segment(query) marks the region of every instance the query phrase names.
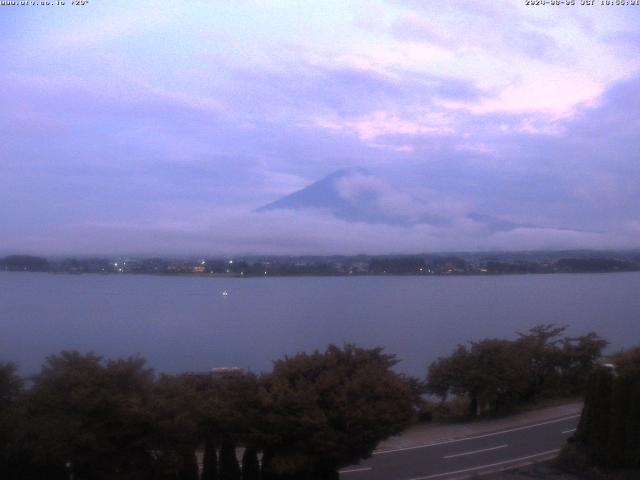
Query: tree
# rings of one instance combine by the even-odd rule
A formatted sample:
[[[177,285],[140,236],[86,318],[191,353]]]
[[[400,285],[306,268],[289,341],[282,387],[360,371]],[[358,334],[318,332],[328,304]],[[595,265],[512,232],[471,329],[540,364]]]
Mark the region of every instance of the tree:
[[[518,333],[519,337],[517,343],[526,359],[528,365],[526,374],[529,384],[524,395],[528,398],[532,398],[547,390],[557,389],[560,383],[560,375],[559,366],[563,363],[562,353],[559,346],[562,342],[561,336],[565,331],[567,327],[553,324],[542,324],[533,327],[526,334]]]
[[[178,476],[178,480],[197,480],[199,479],[197,462],[194,451],[184,450],[182,454]]]
[[[391,370],[396,361],[393,355],[384,354],[380,348],[367,350],[349,344],[341,348],[331,345],[323,352],[305,353],[275,361],[272,374],[263,381],[264,394],[263,402],[265,437],[265,471],[280,478],[337,478],[337,469],[369,456],[379,441],[401,431],[412,420],[414,395],[411,388],[405,380]]]
[[[144,360],[136,358],[103,362],[101,358],[91,354],[83,355],[77,352],[63,352],[59,355],[49,357],[40,374],[36,376],[28,398],[28,412],[30,420],[30,433],[35,439],[34,447],[35,463],[52,471],[70,473],[75,479],[128,478],[146,478],[151,468],[151,457],[149,453],[149,443],[152,420],[150,409],[153,380],[153,372],[144,367]]]
[[[269,448],[264,448],[261,465],[261,480],[276,480],[276,475],[273,470],[273,451]]]
[[[586,455],[590,462],[601,466],[629,468],[640,468],[640,347],[617,355],[612,358],[615,369],[597,366],[588,378],[585,403],[579,424],[573,440],[578,449]]]
[[[203,406],[201,397],[194,387],[191,374],[183,374],[181,375],[162,375],[154,384],[152,414],[154,427],[151,433],[151,446],[154,460],[153,464],[154,478],[170,479],[185,478],[193,475],[194,453],[200,442],[201,436],[200,424],[202,420],[202,414]]]
[[[5,478],[18,478],[18,473],[20,469],[21,456],[19,441],[20,428],[22,427],[23,417],[20,405],[23,394],[23,381],[17,374],[17,370],[15,365],[11,363],[0,364],[0,472],[5,472]]]
[[[229,440],[224,440],[221,445],[220,452],[219,476],[220,480],[240,480],[241,474],[236,455],[236,444]]]
[[[590,332],[585,335],[577,337],[563,339],[561,344],[562,352],[562,383],[568,394],[576,394],[583,393],[585,388],[588,377],[598,359],[601,358],[603,349],[610,343],[598,335],[594,332]]]
[[[609,413],[610,409],[613,377],[607,369],[598,366],[589,376],[583,409],[575,437],[591,457],[602,463],[606,457],[610,420]]]
[[[467,347],[463,345],[458,345],[452,354],[447,357],[440,357],[430,365],[428,370],[426,388],[428,393],[441,397],[444,402],[450,394],[464,394],[468,393],[466,387],[462,384],[461,380],[466,371],[469,362],[468,358],[469,354]]]
[[[260,480],[260,468],[256,449],[252,447],[247,447],[244,452],[242,459],[242,480]]]
[[[429,391],[444,398],[450,393],[460,396],[466,396],[469,400],[469,413],[476,416],[483,408],[497,412],[513,405],[527,387],[526,375],[527,365],[518,347],[513,342],[497,339],[486,339],[478,342],[472,342],[468,348],[460,344],[451,356],[438,359],[429,367],[427,386]]]
[[[531,383],[525,397],[532,398],[543,393],[554,395],[583,393],[587,379],[593,367],[602,354],[602,350],[608,345],[607,341],[594,332],[590,332],[584,335],[576,337],[562,337],[567,327],[553,324],[542,324],[531,328],[527,334],[519,333],[519,338],[517,342],[523,350],[523,354],[528,358],[529,366],[528,377]]]
[[[235,479],[240,477],[240,469],[235,454],[237,445],[253,446],[259,443],[259,380],[254,374],[238,370],[224,371],[191,376],[190,382],[200,400],[200,418],[199,422],[201,435],[205,440],[205,451],[210,453],[208,457],[212,462],[215,451],[219,445],[218,477],[213,476],[213,467],[206,469],[207,478]]]
[[[472,415],[487,409],[496,412],[507,409],[520,402],[524,402],[541,395],[558,395],[581,392],[591,369],[600,355],[607,342],[593,332],[574,338],[561,336],[567,328],[551,324],[542,324],[532,328],[525,334],[519,333],[519,338],[515,340],[492,339],[470,342],[469,346],[459,345],[450,356],[440,358],[430,365],[427,376],[427,391],[445,400],[449,394],[466,397],[469,401],[469,410]]]
[[[614,363],[617,374],[618,374],[624,377],[635,378],[640,377],[640,347],[635,347],[617,354],[612,357],[612,362]]]
[[[611,426],[609,446],[609,463],[615,465],[623,467],[636,468],[640,467],[640,346],[615,355],[612,359],[615,369],[611,415]]]
[[[218,480],[218,468],[217,449],[215,444],[211,437],[212,436],[207,436],[204,444],[203,465],[201,480]]]

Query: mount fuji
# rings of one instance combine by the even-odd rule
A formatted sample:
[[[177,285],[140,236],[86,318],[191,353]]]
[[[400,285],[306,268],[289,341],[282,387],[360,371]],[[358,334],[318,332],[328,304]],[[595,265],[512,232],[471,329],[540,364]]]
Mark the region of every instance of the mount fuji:
[[[273,202],[256,209],[256,213],[281,210],[300,211],[319,211],[348,222],[360,222],[368,224],[381,224],[399,226],[410,226],[424,224],[439,227],[447,227],[458,221],[465,221],[480,225],[488,233],[511,230],[526,226],[477,212],[451,213],[448,209],[439,208],[429,202],[397,189],[378,177],[361,168],[355,168],[336,171],[302,189],[285,196]]]

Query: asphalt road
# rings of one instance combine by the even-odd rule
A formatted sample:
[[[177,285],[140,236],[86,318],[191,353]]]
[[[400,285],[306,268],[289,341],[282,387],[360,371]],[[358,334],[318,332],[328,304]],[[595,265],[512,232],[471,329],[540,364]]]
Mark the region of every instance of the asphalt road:
[[[340,473],[341,480],[448,480],[467,477],[480,473],[498,470],[554,457],[570,435],[574,432],[579,419],[579,414],[566,417],[470,437],[427,445],[375,452],[372,457],[358,465],[343,469]]]

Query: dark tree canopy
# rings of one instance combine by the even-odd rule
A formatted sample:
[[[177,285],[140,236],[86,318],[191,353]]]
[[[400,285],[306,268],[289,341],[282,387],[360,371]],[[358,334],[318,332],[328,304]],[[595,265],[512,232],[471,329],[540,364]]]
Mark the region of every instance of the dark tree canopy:
[[[254,374],[241,371],[218,372],[208,376],[201,384],[203,391],[203,419],[205,426],[215,436],[220,444],[224,441],[250,443],[256,437],[260,437],[257,428],[260,413],[259,394],[260,386],[258,378]]]
[[[242,459],[242,480],[260,480],[260,467],[258,459],[257,452],[256,448],[252,447],[247,447],[244,452]]]
[[[219,470],[219,480],[240,480],[241,476],[240,467],[236,455],[236,444],[232,441],[228,439],[224,439],[220,447]]]
[[[503,407],[511,406],[516,400],[527,389],[527,381],[526,377],[527,367],[526,361],[520,354],[518,347],[512,342],[506,340],[488,339],[478,342],[472,342],[470,347],[460,345],[452,356],[437,361],[429,368],[429,389],[432,393],[446,396],[449,392],[458,395],[468,395],[470,402],[470,413],[476,414],[485,407],[494,410],[499,410]]]
[[[185,480],[251,480],[338,479],[338,469],[368,457],[380,441],[403,430],[414,419],[425,384],[393,372],[396,359],[379,348],[365,349],[352,345],[329,346],[325,351],[299,354],[276,361],[271,373],[260,377],[235,368],[209,372],[156,376],[140,358],[106,360],[91,353],[63,352],[49,358],[26,389],[12,364],[0,364],[0,470],[3,480],[68,480]],[[450,355],[430,365],[428,391],[443,397],[449,394],[468,397],[474,411],[484,407],[499,410],[563,385],[579,389],[585,371],[589,371],[606,343],[594,333],[575,338],[562,337],[565,328],[542,324],[514,340],[487,339],[460,346]],[[613,430],[618,433],[606,437],[606,452],[623,452],[608,461],[622,462],[640,452],[640,444],[633,432],[640,431],[640,388],[635,381],[638,376],[639,351],[629,351],[616,357],[618,376],[611,383],[611,397],[603,398],[626,416],[606,418],[606,427],[586,420],[585,432]],[[608,390],[605,376],[602,384],[589,395]],[[586,433],[589,442],[604,442]],[[202,473],[198,472],[197,458],[202,458]],[[241,470],[237,455],[244,449]]]
[[[487,339],[458,346],[450,356],[440,358],[429,366],[427,378],[427,391],[444,399],[450,394],[468,398],[470,414],[474,415],[486,410],[496,412],[507,409],[518,403],[543,395],[576,394],[583,390],[589,372],[600,355],[607,342],[593,332],[579,337],[561,337],[566,328],[550,324],[543,324],[532,328],[515,340]]]
[[[191,454],[200,444],[203,399],[193,387],[190,375],[184,374],[175,376],[163,375],[156,380],[153,390],[153,401],[151,409],[153,421],[153,428],[150,434],[150,442],[152,450],[154,475],[159,478],[176,478],[190,475],[193,461]]]
[[[280,475],[304,473],[307,478],[322,478],[333,476],[337,469],[369,456],[379,441],[401,431],[412,419],[414,394],[408,383],[390,368],[396,363],[395,356],[383,354],[382,349],[364,349],[351,345],[341,348],[331,345],[326,351],[287,357],[274,363],[273,373],[264,382],[265,422],[267,430],[274,433],[266,442],[271,453],[270,466],[273,472]]]
[[[19,467],[13,459],[18,448],[17,436],[20,428],[20,401],[23,395],[23,381],[17,374],[15,365],[11,363],[0,364],[0,472],[8,472],[11,476]]]
[[[203,456],[203,465],[201,477],[201,480],[218,480],[218,467],[217,450],[216,445],[209,435],[205,440]]]
[[[629,468],[640,468],[640,346],[612,357],[615,369],[599,367],[594,368],[589,378],[584,408],[577,431],[573,440],[578,449],[584,453],[591,462],[601,466]]]
[[[37,460],[47,465],[64,466],[78,479],[102,478],[120,471],[135,471],[141,475],[149,471],[149,435],[153,421],[151,406],[153,378],[152,372],[144,367],[144,360],[136,358],[104,362],[101,358],[91,354],[83,355],[76,352],[63,352],[59,355],[49,357],[40,374],[36,377],[29,397],[28,408],[34,435],[38,440]]]

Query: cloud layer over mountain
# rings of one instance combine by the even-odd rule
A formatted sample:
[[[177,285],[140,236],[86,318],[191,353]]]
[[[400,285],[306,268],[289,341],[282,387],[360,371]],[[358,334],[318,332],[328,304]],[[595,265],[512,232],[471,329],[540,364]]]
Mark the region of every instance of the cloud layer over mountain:
[[[0,67],[3,104],[0,113],[0,217],[3,226],[0,252],[89,253],[105,252],[300,253],[482,249],[640,247],[640,135],[640,58],[636,53],[640,30],[633,8],[529,8],[520,2],[447,4],[407,0],[337,2],[136,2],[114,0],[82,8],[2,8],[0,27],[9,48]],[[343,168],[370,172],[338,179],[332,198],[344,202],[339,209],[253,211]]]

